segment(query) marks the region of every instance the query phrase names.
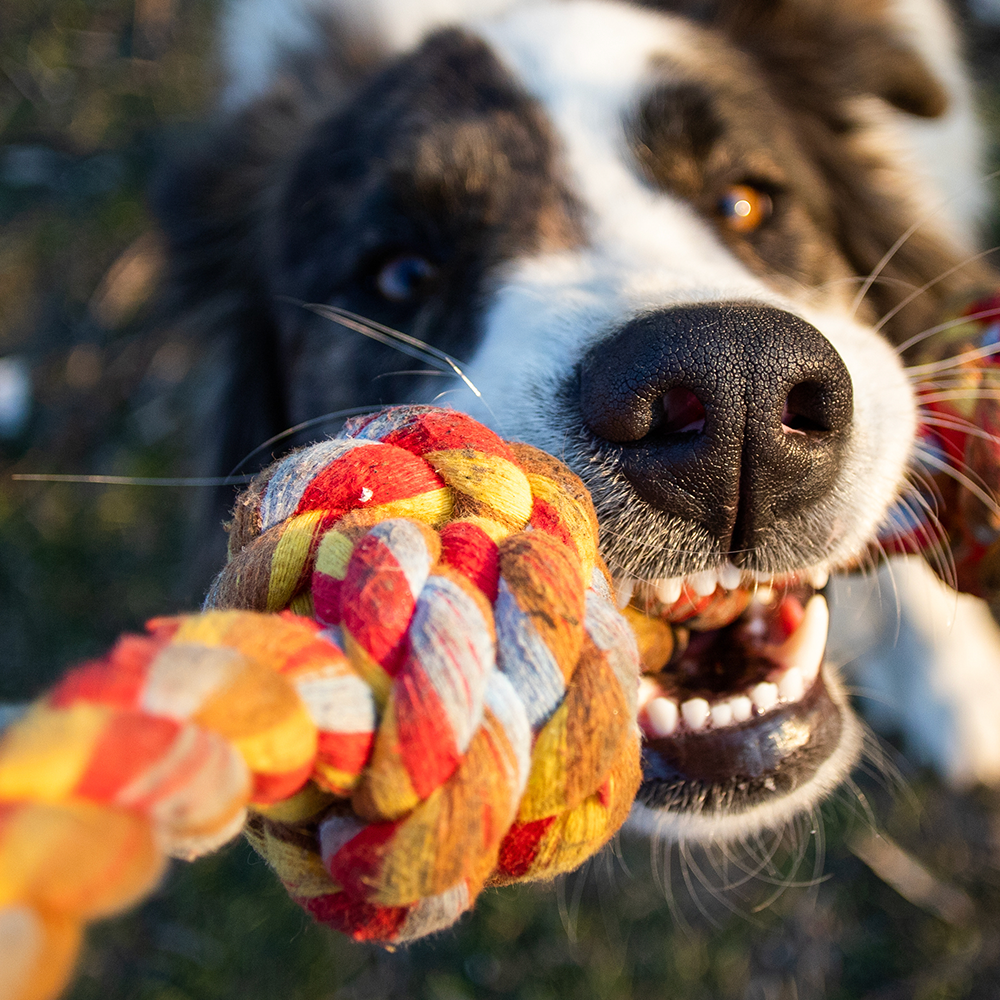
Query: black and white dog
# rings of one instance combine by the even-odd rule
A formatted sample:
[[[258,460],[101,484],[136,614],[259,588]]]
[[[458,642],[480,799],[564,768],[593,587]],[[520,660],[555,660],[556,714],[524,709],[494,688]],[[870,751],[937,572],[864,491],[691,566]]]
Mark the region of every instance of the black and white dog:
[[[669,605],[686,590],[701,595],[753,585],[759,595],[734,623],[698,634],[665,674],[644,682],[645,777],[633,823],[656,833],[706,839],[740,836],[812,807],[845,776],[859,753],[859,732],[833,670],[822,667],[829,618],[821,590],[830,574],[862,557],[906,483],[917,421],[915,395],[898,348],[930,324],[950,295],[987,277],[965,261],[981,201],[975,125],[947,11],[937,0],[550,0],[241,0],[223,23],[228,79],[217,124],[158,194],[180,303],[188,319],[229,340],[232,385],[226,406],[226,466],[282,428],[341,408],[444,397],[509,437],[529,441],[566,460],[591,489],[602,526],[603,552],[624,603],[634,591]],[[481,396],[412,368],[397,352],[317,317],[304,303],[333,305],[405,332],[455,357]]]

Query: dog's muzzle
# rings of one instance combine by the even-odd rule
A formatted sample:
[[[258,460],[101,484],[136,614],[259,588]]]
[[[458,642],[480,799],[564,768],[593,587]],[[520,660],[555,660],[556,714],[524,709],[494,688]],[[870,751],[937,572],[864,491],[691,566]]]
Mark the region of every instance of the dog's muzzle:
[[[580,366],[580,409],[597,453],[608,454],[653,519],[665,514],[679,528],[660,543],[668,551],[675,536],[678,552],[647,552],[638,558],[650,566],[635,588],[630,613],[641,612],[673,635],[661,660],[645,664],[647,675],[641,686],[639,720],[645,736],[642,805],[685,818],[689,834],[715,836],[723,817],[748,816],[763,807],[773,819],[777,801],[799,808],[808,788],[831,787],[830,771],[850,765],[853,722],[835,680],[822,669],[828,621],[822,567],[836,503],[834,495],[854,417],[852,382],[843,360],[819,330],[797,316],[755,302],[678,306],[640,316],[590,350]],[[687,577],[655,579],[662,565],[686,567]]]

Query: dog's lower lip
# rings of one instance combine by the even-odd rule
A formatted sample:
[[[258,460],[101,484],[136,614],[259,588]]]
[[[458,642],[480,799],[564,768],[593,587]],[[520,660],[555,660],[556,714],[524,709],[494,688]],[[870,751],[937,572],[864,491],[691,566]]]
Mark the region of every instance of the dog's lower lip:
[[[644,781],[638,800],[659,808],[683,808],[696,799],[701,810],[727,806],[724,797],[737,795],[747,801],[788,792],[810,780],[839,742],[842,718],[820,675],[801,700],[777,708],[746,723],[721,730],[687,732],[671,737],[646,739],[643,752]],[[707,801],[714,795],[719,802]]]

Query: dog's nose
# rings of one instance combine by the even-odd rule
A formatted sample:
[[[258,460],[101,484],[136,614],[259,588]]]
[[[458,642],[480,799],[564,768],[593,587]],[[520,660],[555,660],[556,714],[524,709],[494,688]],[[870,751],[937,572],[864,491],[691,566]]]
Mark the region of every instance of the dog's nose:
[[[737,565],[751,563],[750,551],[766,542],[778,523],[805,512],[830,492],[839,472],[853,414],[852,382],[843,360],[819,330],[802,319],[776,308],[750,303],[679,306],[639,317],[589,351],[581,366],[582,419],[595,435],[620,447],[619,466],[638,494],[655,507],[705,528]]]

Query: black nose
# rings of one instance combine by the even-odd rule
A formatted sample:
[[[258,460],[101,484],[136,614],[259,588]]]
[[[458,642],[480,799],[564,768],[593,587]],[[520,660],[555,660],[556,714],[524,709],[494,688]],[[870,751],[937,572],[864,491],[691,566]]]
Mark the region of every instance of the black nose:
[[[819,330],[798,317],[766,305],[735,303],[677,307],[642,316],[593,348],[582,361],[581,402],[583,421],[599,437],[620,446],[620,468],[639,495],[655,507],[705,528],[738,565],[749,562],[748,552],[766,541],[777,523],[803,512],[829,494],[839,471],[853,413],[852,383],[844,362]]]

